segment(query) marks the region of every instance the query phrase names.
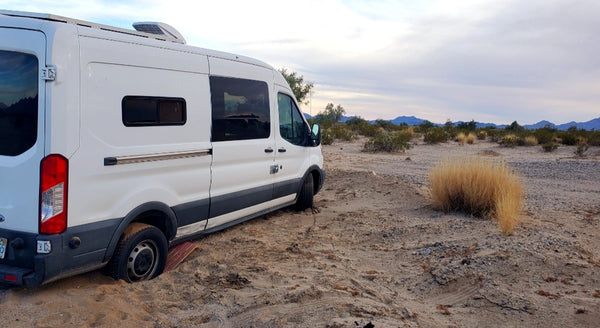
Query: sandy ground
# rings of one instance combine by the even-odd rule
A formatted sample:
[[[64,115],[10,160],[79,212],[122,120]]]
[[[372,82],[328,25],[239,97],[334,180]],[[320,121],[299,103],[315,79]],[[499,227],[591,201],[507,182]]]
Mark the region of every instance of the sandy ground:
[[[316,198],[317,213],[282,210],[195,241],[200,247],[179,267],[151,281],[134,284],[115,281],[96,271],[33,289],[20,288],[0,289],[0,327],[517,327],[598,327],[600,320],[600,148],[590,148],[587,158],[574,158],[574,147],[560,147],[555,153],[544,153],[540,147],[503,148],[493,143],[460,146],[455,143],[436,145],[417,144],[405,154],[369,154],[360,152],[361,141],[325,146],[323,150],[328,176],[323,190]],[[522,223],[511,237],[504,236],[494,222],[459,213],[445,214],[432,209],[427,198],[427,176],[430,168],[445,157],[478,155],[507,162],[522,178],[525,189],[525,206],[521,217]]]

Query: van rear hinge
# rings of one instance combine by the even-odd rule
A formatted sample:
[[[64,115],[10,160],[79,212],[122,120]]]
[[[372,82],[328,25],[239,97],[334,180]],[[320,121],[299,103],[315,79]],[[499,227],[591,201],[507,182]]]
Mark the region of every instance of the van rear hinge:
[[[56,67],[54,66],[48,66],[46,67],[41,69],[41,79],[47,81],[54,81],[56,78]]]

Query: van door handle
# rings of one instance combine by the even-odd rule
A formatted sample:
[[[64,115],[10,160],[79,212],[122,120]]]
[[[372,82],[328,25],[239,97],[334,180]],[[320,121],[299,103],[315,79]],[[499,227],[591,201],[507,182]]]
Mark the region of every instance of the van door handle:
[[[287,151],[286,150],[285,148],[279,148],[278,151],[279,153],[283,153]]]
[[[266,153],[272,153],[274,150],[273,149],[269,147],[270,148],[267,148],[263,151]]]

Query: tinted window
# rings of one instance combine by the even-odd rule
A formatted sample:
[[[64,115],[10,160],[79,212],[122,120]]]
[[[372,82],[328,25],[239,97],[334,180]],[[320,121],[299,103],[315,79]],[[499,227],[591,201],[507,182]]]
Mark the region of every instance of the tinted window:
[[[38,61],[35,56],[16,52],[0,51],[0,155],[11,156],[17,156],[28,150],[35,144],[37,139],[38,95]]]
[[[211,92],[212,114],[212,141],[242,140],[268,138],[270,134],[270,112],[268,92],[268,87],[266,83],[261,81],[210,76]]]
[[[150,97],[144,96],[125,96],[122,101],[122,119],[125,126],[145,126],[168,125],[183,125],[186,121],[186,104],[184,99],[180,98]]]
[[[279,124],[280,133],[283,138],[293,144],[298,145],[304,145],[307,134],[306,126],[301,113],[293,100],[290,96],[279,93],[278,98]]]

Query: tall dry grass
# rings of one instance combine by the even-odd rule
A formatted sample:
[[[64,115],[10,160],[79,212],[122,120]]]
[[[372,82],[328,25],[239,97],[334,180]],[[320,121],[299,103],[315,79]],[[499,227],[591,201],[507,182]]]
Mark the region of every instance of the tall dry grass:
[[[457,142],[461,145],[464,145],[466,141],[466,135],[462,132],[461,132],[456,135],[455,140]]]
[[[505,235],[510,235],[519,222],[519,216],[522,206],[522,187],[519,177],[511,171],[504,162],[499,163],[476,157],[466,159],[448,159],[436,165],[432,170],[429,177],[429,187],[433,206],[446,212],[453,211],[463,211],[473,215],[495,220]]]
[[[473,133],[469,133],[466,137],[466,140],[467,144],[473,144],[475,143],[477,138],[476,137]]]

